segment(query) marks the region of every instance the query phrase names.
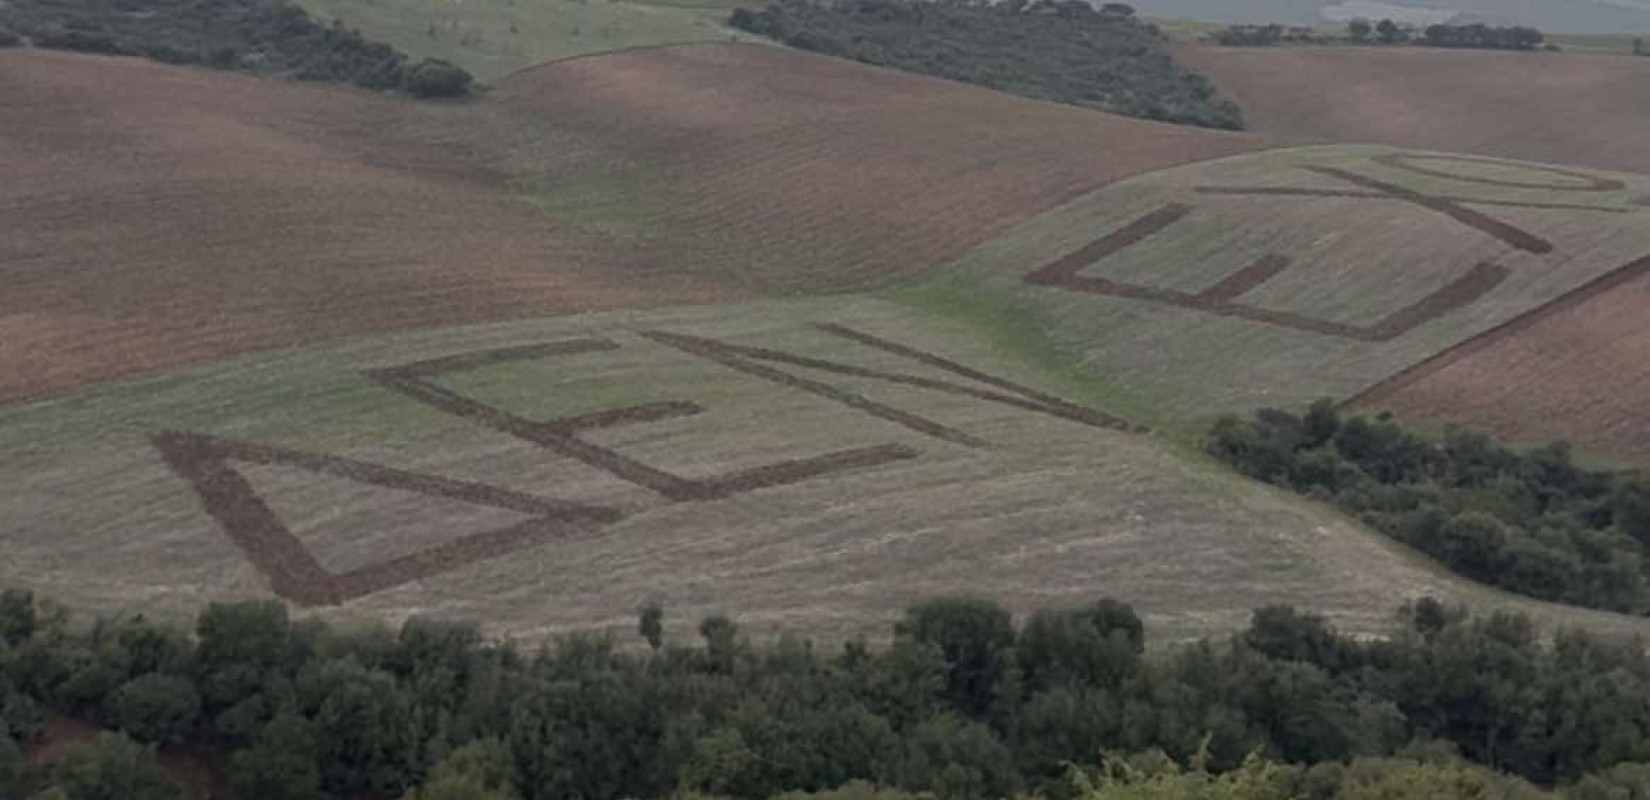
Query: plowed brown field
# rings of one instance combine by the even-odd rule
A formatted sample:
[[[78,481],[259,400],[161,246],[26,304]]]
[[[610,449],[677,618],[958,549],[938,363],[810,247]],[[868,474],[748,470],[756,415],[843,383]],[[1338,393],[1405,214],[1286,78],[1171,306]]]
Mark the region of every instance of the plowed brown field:
[[[937,265],[1014,222],[1105,182],[1178,163],[1263,147],[1265,139],[1153,125],[768,47],[704,45],[635,51],[559,63],[513,77],[488,99],[457,105],[416,104],[383,96],[134,61],[23,50],[0,53],[0,274],[0,401],[251,350],[386,330],[773,293],[827,292],[869,288]]]
[[[1600,284],[1512,321],[1404,372],[1354,399],[1355,405],[1464,424],[1516,440],[1538,442],[1562,437],[1590,452],[1641,462],[1650,458],[1650,373],[1643,364],[1650,349],[1650,280],[1649,258],[1623,268]]]
[[[1517,53],[1429,49],[1417,47],[1306,47],[1228,48],[1183,44],[1174,53],[1185,64],[1204,73],[1240,104],[1253,131],[1337,142],[1367,142],[1635,172],[1650,172],[1650,68],[1650,59],[1551,53]]]

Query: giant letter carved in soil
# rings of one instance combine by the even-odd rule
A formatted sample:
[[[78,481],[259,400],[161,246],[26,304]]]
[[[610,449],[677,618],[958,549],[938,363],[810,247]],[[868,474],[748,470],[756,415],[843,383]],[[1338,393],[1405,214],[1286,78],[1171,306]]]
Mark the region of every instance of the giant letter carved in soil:
[[[1463,275],[1411,305],[1395,311],[1371,325],[1351,325],[1308,315],[1268,309],[1240,302],[1241,297],[1286,270],[1292,263],[1285,255],[1268,254],[1203,291],[1192,293],[1083,275],[1084,270],[1171,227],[1193,212],[1194,207],[1172,202],[1142,216],[1122,228],[1033,271],[1024,278],[1027,283],[1159,303],[1337,337],[1376,342],[1391,340],[1425,323],[1471,303],[1499,285],[1510,274],[1506,268],[1490,262],[1480,262]],[[1309,171],[1352,184],[1356,189],[1203,186],[1195,190],[1206,196],[1326,197],[1404,202],[1447,217],[1523,252],[1540,255],[1553,252],[1554,244],[1533,233],[1473,209],[1465,204],[1626,214],[1626,209],[1604,206],[1488,200],[1427,194],[1341,168],[1307,165]],[[1386,165],[1467,182],[1516,187],[1564,189],[1569,187],[1479,179],[1411,167],[1396,155],[1375,159]],[[1588,182],[1571,191],[1597,191],[1621,188],[1621,183],[1561,170],[1544,170]]]
[[[560,534],[602,527],[622,518],[615,509],[529,495],[492,486],[405,471],[346,458],[246,443],[193,432],[165,431],[152,438],[168,465],[191,484],[207,512],[267,577],[274,592],[302,606],[334,604],[544,542]],[[495,364],[612,351],[620,346],[607,339],[592,338],[483,351],[371,370],[365,374],[371,380],[410,399],[607,472],[677,502],[720,499],[763,488],[792,484],[838,472],[916,458],[919,451],[897,443],[852,449],[708,477],[692,478],[674,474],[580,437],[593,430],[660,421],[703,413],[701,405],[678,400],[609,409],[550,420],[528,419],[445,388],[434,380],[440,375]],[[521,512],[533,517],[525,522],[344,573],[329,572],[272,510],[231,462],[286,466],[361,482]],[[953,427],[769,365],[782,364],[838,375],[878,380],[999,404],[1092,427],[1130,430],[1125,422],[940,357],[840,325],[817,325],[824,333],[932,367],[992,388],[874,369],[786,352],[661,331],[642,331],[643,338],[764,380],[804,391],[938,440],[970,447],[987,443]]]

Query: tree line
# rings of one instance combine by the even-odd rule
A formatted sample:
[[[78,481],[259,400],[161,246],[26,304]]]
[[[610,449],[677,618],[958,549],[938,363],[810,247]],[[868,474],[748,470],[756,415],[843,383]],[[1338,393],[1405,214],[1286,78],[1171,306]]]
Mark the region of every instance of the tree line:
[[[1310,27],[1286,27],[1282,25],[1233,25],[1211,34],[1210,40],[1224,46],[1262,47],[1283,44],[1321,44],[1396,45],[1413,44],[1432,47],[1531,50],[1541,47],[1545,42],[1545,35],[1537,29],[1521,26],[1501,27],[1478,24],[1455,25],[1437,24],[1418,29],[1386,18],[1374,23],[1363,18],[1349,21],[1345,37],[1322,34]]]
[[[135,55],[173,64],[191,64],[309,80],[346,83],[374,90],[402,90],[420,97],[449,97],[470,94],[474,81],[468,72],[443,60],[425,59],[416,63],[390,45],[370,40],[339,22],[325,26],[287,0],[9,0],[0,4],[0,46],[28,43],[40,47],[110,55]]]
[[[1429,555],[1462,576],[1537,598],[1641,615],[1650,612],[1650,484],[1637,472],[1586,469],[1576,464],[1568,446],[1559,442],[1522,453],[1502,446],[1483,434],[1451,427],[1438,443],[1407,430],[1388,416],[1343,418],[1329,401],[1318,401],[1303,415],[1269,408],[1247,419],[1225,418],[1216,423],[1208,442],[1209,451],[1247,475],[1333,503],[1382,532]]]
[[[1238,635],[1145,650],[1146,628],[1131,606],[1110,599],[1016,618],[988,599],[943,597],[908,608],[884,647],[853,641],[831,652],[792,637],[756,646],[724,615],[700,621],[696,647],[672,642],[663,608],[644,609],[631,647],[606,634],[572,635],[540,648],[486,640],[474,625],[414,618],[397,628],[291,619],[279,602],[213,604],[187,629],[132,615],[81,622],[21,591],[0,594],[0,798],[177,800],[183,791],[155,762],[154,749],[186,746],[219,768],[234,800],[313,800],[402,797],[406,800],[606,800],[701,796],[754,799],[803,792],[842,798],[976,800],[1035,793],[1048,799],[1227,796],[1209,788],[1264,779],[1267,789],[1241,797],[1337,798],[1419,796],[1370,793],[1392,781],[1439,787],[1429,798],[1541,797],[1533,781],[1587,800],[1644,796],[1609,794],[1650,776],[1650,664],[1641,645],[1564,630],[1547,643],[1527,618],[1502,613],[1478,618],[1424,599],[1401,611],[1389,639],[1371,640],[1339,634],[1323,619],[1285,607],[1261,609]],[[49,713],[87,721],[110,731],[53,764],[24,757]]]
[[[1096,6],[1082,0],[852,0],[845,2],[778,0],[759,11],[736,9],[729,25],[802,49],[906,71],[975,84],[1026,96],[1154,120],[1227,129],[1242,128],[1241,111],[1206,79],[1174,62],[1158,29],[1137,19],[1133,7],[1118,2]]]

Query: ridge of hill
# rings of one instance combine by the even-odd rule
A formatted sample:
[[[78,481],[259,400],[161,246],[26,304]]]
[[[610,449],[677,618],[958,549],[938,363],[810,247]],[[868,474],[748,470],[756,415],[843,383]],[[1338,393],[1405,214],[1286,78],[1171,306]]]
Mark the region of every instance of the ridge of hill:
[[[1238,48],[1179,43],[1172,48],[1176,58],[1207,76],[1242,107],[1251,131],[1298,140],[1380,144],[1639,173],[1650,172],[1650,72],[1650,59],[1595,55],[1440,50],[1434,48],[1337,46]]]

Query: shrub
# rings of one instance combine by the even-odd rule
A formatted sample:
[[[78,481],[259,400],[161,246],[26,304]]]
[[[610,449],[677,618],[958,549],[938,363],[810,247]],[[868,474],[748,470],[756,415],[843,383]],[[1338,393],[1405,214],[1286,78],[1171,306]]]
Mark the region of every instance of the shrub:
[[[406,74],[405,84],[407,91],[415,96],[423,98],[439,98],[469,95],[473,82],[473,76],[461,68],[448,62],[437,59],[428,58],[413,66]]]
[[[40,47],[106,55],[121,55],[130,54],[129,50],[120,44],[111,34],[101,31],[90,31],[71,29],[49,29],[33,35],[33,43]]]
[[[22,38],[5,27],[0,27],[0,47],[11,47],[20,46],[23,42]]]
[[[1110,2],[1100,9],[1080,0],[1007,0],[997,3],[860,0],[832,3],[815,0],[779,0],[760,11],[734,10],[728,24],[802,49],[921,74],[981,85],[1027,96],[1161,121],[1229,129],[1242,128],[1241,112],[1201,76],[1178,65],[1167,50],[1159,31],[1135,18],[1131,6]]]

